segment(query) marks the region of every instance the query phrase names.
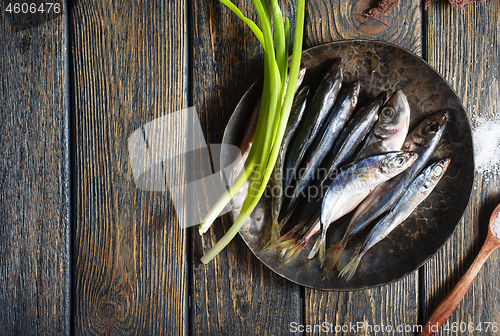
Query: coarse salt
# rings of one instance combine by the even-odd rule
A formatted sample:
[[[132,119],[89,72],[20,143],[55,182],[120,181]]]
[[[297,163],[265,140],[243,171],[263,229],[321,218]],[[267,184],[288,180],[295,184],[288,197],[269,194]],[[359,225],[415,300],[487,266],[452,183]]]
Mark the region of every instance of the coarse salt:
[[[473,129],[474,150],[475,156],[476,170],[481,173],[487,173],[500,174],[500,121],[496,120],[488,120],[482,117],[479,117],[475,119],[476,125]]]
[[[500,212],[499,212],[496,217],[492,227],[492,231],[495,236],[500,239]]]

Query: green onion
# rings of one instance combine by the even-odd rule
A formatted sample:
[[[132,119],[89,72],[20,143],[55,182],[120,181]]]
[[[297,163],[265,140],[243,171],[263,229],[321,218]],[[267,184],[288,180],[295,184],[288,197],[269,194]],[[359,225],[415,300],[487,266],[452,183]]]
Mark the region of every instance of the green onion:
[[[242,205],[240,213],[231,227],[216,245],[200,259],[205,264],[212,260],[235,236],[252,212],[262,196],[272,173],[279,151],[286,127],[292,104],[299,73],[302,47],[305,11],[305,0],[297,0],[295,35],[287,85],[289,26],[288,19],[283,20],[282,12],[278,5],[276,0],[271,1],[272,17],[266,0],[252,0],[260,22],[262,31],[249,19],[245,17],[237,7],[228,0],[220,0],[241,18],[252,30],[264,48],[264,81],[260,112],[253,144],[242,171],[235,180],[210,211],[199,228],[200,234],[206,232],[217,216],[246,182],[250,178],[248,193]],[[273,37],[273,27],[270,21],[274,21],[275,40]],[[273,51],[276,42],[276,53]]]
[[[288,55],[286,54],[287,48],[286,44],[285,29],[282,13],[277,3],[277,0],[272,0],[272,6],[273,18],[275,30],[276,38],[276,60],[278,67],[280,75],[280,79],[282,84],[286,82],[287,71],[288,65]],[[281,97],[283,94],[281,92]]]
[[[262,32],[254,22],[243,15],[242,13],[231,1],[227,0],[220,0],[220,2],[221,2],[234,12],[238,17],[248,25],[253,32],[257,39],[258,39],[262,46],[264,46],[264,40]]]

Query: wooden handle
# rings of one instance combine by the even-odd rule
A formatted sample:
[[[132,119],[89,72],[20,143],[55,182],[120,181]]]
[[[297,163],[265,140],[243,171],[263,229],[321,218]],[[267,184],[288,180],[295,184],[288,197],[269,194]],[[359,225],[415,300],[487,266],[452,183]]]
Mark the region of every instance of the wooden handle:
[[[432,314],[424,325],[423,330],[418,336],[429,336],[437,332],[442,325],[456,308],[465,294],[484,263],[493,252],[499,247],[496,239],[488,235],[484,245],[476,258],[468,270],[454,288],[439,305]]]

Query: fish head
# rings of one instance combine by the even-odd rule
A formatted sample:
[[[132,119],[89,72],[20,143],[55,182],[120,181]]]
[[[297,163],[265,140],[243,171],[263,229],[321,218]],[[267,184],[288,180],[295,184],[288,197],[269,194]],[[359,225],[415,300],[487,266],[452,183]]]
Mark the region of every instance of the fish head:
[[[342,83],[344,72],[344,62],[343,58],[338,58],[333,61],[333,62],[330,68],[327,72],[325,76],[325,78],[331,78],[330,82],[338,84],[340,88],[340,86]]]
[[[360,83],[361,82],[357,81],[351,85],[348,92],[349,101],[351,110],[354,110],[356,106],[358,101],[358,97],[360,89]]]
[[[418,153],[410,152],[398,151],[384,154],[385,158],[381,162],[379,167],[379,171],[383,174],[387,175],[391,178],[397,175],[412,165],[414,161],[418,158]]]
[[[301,64],[299,71],[299,77],[298,77],[300,82],[301,84],[305,76],[307,69],[305,65]]]
[[[395,91],[391,97],[380,111],[378,121],[375,130],[377,137],[384,139],[385,145],[388,148],[394,150],[400,150],[408,132],[410,117],[410,108],[405,94],[400,90]]]
[[[310,91],[310,86],[306,85],[299,91],[295,95],[291,109],[291,111],[296,112],[300,112],[299,106],[302,106],[307,98]]]
[[[446,123],[449,119],[449,111],[441,111],[431,115],[426,118],[416,127],[414,131],[409,134],[405,141],[403,145],[402,150],[408,151],[412,151],[419,150],[419,148],[429,146],[434,139],[440,140],[441,136],[444,131]]]
[[[445,157],[440,159],[436,162],[431,165],[425,172],[427,176],[427,181],[429,182],[427,187],[429,188],[437,183],[442,177],[445,173],[448,167],[451,160],[449,157]]]
[[[340,90],[344,76],[344,63],[343,58],[337,58],[333,63],[331,67],[328,71],[321,84],[319,85],[325,84],[329,87],[328,91],[332,90],[333,91]],[[336,98],[336,95],[332,96]]]
[[[344,61],[342,57],[338,57],[340,58],[335,59],[331,67],[331,70],[335,71],[339,71],[343,73],[344,69]]]
[[[387,91],[383,91],[377,95],[375,99],[378,102],[382,105],[384,105],[387,101],[389,99],[389,95]]]

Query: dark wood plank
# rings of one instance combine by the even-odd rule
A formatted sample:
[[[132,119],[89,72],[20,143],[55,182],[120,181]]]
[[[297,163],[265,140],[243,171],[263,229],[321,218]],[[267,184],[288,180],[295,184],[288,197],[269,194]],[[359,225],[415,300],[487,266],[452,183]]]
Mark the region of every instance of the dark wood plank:
[[[314,326],[327,322],[338,328],[344,328],[344,332],[337,330],[336,334],[349,335],[367,335],[374,334],[374,330],[370,330],[369,325],[375,328],[389,325],[395,329],[399,326],[411,328],[418,323],[418,273],[416,272],[392,284],[372,289],[349,292],[325,292],[306,288],[304,293],[305,309],[305,324]],[[378,19],[365,21],[362,15],[373,5],[368,1],[361,0],[352,2],[346,1],[322,1],[308,2],[307,44],[310,46],[331,41],[346,39],[366,38],[391,42],[420,55],[422,43],[421,34],[421,12],[420,3],[413,1],[398,1],[396,6],[389,12]],[[363,323],[365,327],[357,329],[345,328],[358,323]],[[309,334],[314,335],[322,334],[318,327]]]
[[[203,265],[200,261],[201,256],[213,246],[223,235],[232,223],[228,215],[215,221],[210,230],[201,237],[195,228],[192,232],[193,251],[192,256],[193,269],[191,326],[193,335],[288,335],[290,322],[300,323],[300,310],[299,287],[283,279],[271,271],[255,258],[242,240],[238,235],[209,265]],[[221,143],[224,128],[240,98],[255,80],[263,74],[263,63],[261,47],[249,29],[232,13],[217,1],[195,0],[190,12],[191,27],[193,43],[191,52],[193,61],[191,74],[192,104],[196,107],[209,145]],[[236,5],[247,15],[256,20],[255,12],[250,1],[235,1]],[[289,13],[289,3],[283,6],[285,13]]]
[[[488,1],[470,5],[464,10],[455,8],[444,2],[433,3],[428,9],[427,50],[429,63],[437,69],[454,88],[465,107],[472,125],[476,125],[476,118],[498,119],[500,89],[498,83],[499,74],[498,61],[500,54],[499,20],[500,14],[498,2]],[[425,319],[453,287],[471,264],[485,239],[489,217],[499,200],[499,175],[477,172],[469,206],[451,238],[445,245],[422,269],[422,291],[423,319]],[[449,317],[450,327],[455,323],[472,323],[476,326],[482,323],[483,333],[491,335],[499,333],[484,330],[486,322],[498,322],[498,290],[500,283],[498,272],[500,264],[497,252],[486,263],[455,312]],[[454,335],[458,333],[442,329],[438,335]],[[460,332],[461,335],[479,335],[480,331]]]
[[[0,20],[0,137],[0,285],[0,335],[70,335],[70,319],[69,188],[68,80],[67,51],[66,44],[67,10],[60,4],[60,14],[47,16],[42,15],[10,14],[4,10],[9,2],[4,1],[1,7]]]
[[[315,331],[314,326],[320,325],[324,328],[323,323],[328,323],[327,330],[333,334],[340,335],[374,335],[376,332],[380,334],[390,334],[391,330],[395,334],[405,334],[412,335],[411,329],[416,328],[418,315],[418,273],[416,272],[392,284],[371,289],[347,292],[329,292],[307,289],[305,291],[305,326],[312,326],[312,332],[307,334],[316,335],[323,334],[317,326]],[[406,330],[403,328],[411,328]]]
[[[307,1],[308,8],[306,19],[306,47],[312,46],[333,41],[353,39],[365,39],[378,40],[393,43],[408,50],[420,55],[422,51],[421,26],[421,8],[419,3],[414,1],[397,1],[395,6],[389,12],[374,19],[368,19],[363,15],[376,5],[379,1],[367,0],[343,1],[333,1],[323,0],[321,1]]]
[[[185,271],[185,231],[180,228],[173,204],[165,191],[147,191],[134,182],[133,169],[137,159],[129,155],[128,141],[133,134],[147,132],[144,125],[187,106],[185,49],[186,45],[185,3],[158,1],[110,2],[76,1],[70,15],[72,66],[74,70],[74,102],[76,174],[76,221],[74,245],[74,331],[76,335],[91,334],[152,335],[182,335],[186,333],[187,289]],[[154,156],[182,153],[184,144],[180,142],[163,154],[155,148],[148,147],[144,150]],[[151,137],[143,142],[151,145]],[[175,138],[177,130],[169,134]],[[162,137],[168,134],[154,134]]]

